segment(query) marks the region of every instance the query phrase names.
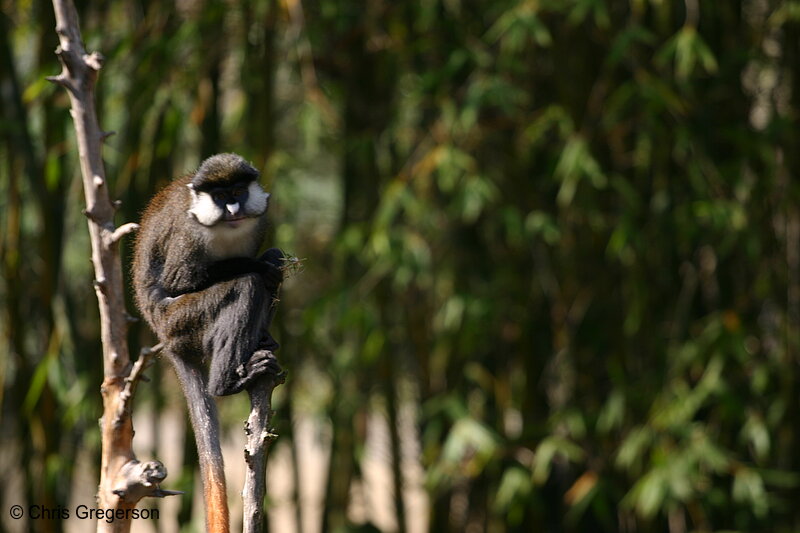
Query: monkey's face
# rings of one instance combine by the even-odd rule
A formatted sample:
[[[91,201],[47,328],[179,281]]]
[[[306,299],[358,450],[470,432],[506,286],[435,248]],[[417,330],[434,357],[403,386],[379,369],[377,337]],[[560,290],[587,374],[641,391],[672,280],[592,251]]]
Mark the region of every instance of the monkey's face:
[[[259,217],[264,214],[267,208],[269,195],[255,181],[234,183],[230,185],[196,188],[190,184],[190,205],[188,212],[201,224],[208,227],[215,226],[222,228],[236,229],[243,225],[247,225],[248,220]]]

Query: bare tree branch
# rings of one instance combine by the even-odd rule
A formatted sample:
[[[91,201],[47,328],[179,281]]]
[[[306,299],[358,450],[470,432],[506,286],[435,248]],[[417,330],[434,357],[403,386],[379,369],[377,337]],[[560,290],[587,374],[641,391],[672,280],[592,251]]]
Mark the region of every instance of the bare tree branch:
[[[160,343],[155,346],[142,349],[139,356],[133,366],[129,375],[125,380],[125,385],[123,389],[120,393],[120,401],[118,405],[118,409],[112,425],[120,426],[125,418],[132,416],[132,401],[139,381],[147,381],[143,373],[150,366],[150,362],[153,356],[160,352],[163,346]]]
[[[95,278],[94,285],[99,304],[103,353],[104,380],[101,389],[104,413],[101,419],[102,464],[98,498],[98,506],[107,510],[124,510],[134,508],[140,499],[146,496],[164,496],[173,493],[159,489],[159,484],[166,476],[166,469],[159,461],[139,462],[132,452],[133,430],[130,409],[131,398],[146,361],[145,356],[141,357],[133,374],[126,341],[129,321],[125,306],[121,263],[117,244],[121,238],[138,228],[134,223],[115,228],[113,219],[117,206],[109,198],[101,152],[103,140],[109,135],[99,128],[95,111],[94,88],[98,74],[103,65],[103,57],[97,52],[87,53],[83,47],[77,13],[72,0],[53,0],[56,19],[56,29],[60,43],[56,51],[62,66],[62,73],[46,78],[65,88],[69,95],[78,148],[86,202],[85,214],[88,221]],[[103,532],[127,532],[131,528],[129,520],[98,521],[97,530]]]
[[[264,375],[248,392],[250,397],[251,407],[250,415],[245,423],[246,443],[244,454],[246,466],[245,481],[242,495],[244,504],[243,511],[244,533],[261,533],[264,518],[263,503],[266,492],[266,458],[269,446],[277,437],[270,426],[273,413],[271,406],[271,398],[273,390],[276,386],[284,382],[285,372],[277,376]]]
[[[272,410],[272,393],[275,387],[285,382],[286,372],[283,371],[276,375],[265,374],[248,390],[251,406],[251,412],[245,424],[246,442],[244,453],[246,467],[244,488],[242,493],[243,501],[243,533],[261,533],[263,529],[264,515],[263,505],[266,492],[266,463],[269,446],[277,437],[271,428]],[[278,298],[280,286],[271,295],[271,305],[267,322],[267,329],[270,326],[277,310]],[[282,268],[285,275],[295,272],[285,264]]]

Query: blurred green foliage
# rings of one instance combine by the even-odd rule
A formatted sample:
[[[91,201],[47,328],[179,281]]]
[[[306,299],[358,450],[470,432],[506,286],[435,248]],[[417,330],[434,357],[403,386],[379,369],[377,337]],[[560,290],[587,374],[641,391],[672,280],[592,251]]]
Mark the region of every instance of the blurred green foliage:
[[[237,151],[259,166],[273,195],[271,242],[304,259],[304,271],[287,282],[276,326],[291,373],[280,410],[312,412],[330,421],[332,458],[324,511],[324,531],[346,527],[351,483],[362,476],[365,413],[377,409],[389,420],[393,457],[399,457],[403,439],[418,439],[430,503],[430,531],[800,531],[800,404],[798,334],[800,323],[800,3],[795,0],[720,2],[635,0],[349,1],[200,0],[174,3],[129,1],[79,4],[84,38],[108,58],[97,89],[102,126],[118,133],[107,142],[105,157],[114,197],[122,200],[119,222],[132,220],[155,190],[214,152]],[[96,449],[100,352],[74,143],[65,94],[42,80],[57,71],[53,14],[45,1],[0,3],[0,248],[3,345],[0,350],[3,468],[20,469],[27,502],[66,503],[77,449]],[[415,415],[412,435],[403,433],[399,413],[409,405]],[[408,503],[397,497],[396,519],[403,530]],[[132,348],[151,341],[141,326],[132,334]],[[395,459],[395,494],[405,484]],[[293,437],[285,420],[282,439]]]

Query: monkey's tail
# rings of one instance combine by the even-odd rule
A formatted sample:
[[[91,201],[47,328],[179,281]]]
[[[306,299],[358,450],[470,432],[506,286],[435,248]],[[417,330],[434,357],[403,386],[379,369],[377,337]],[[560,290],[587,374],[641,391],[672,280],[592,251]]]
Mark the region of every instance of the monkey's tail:
[[[216,533],[229,533],[229,514],[227,502],[223,457],[220,446],[218,417],[215,403],[208,393],[200,370],[176,357],[171,357],[174,366],[184,391],[195,436],[200,466],[204,494],[206,525],[206,531]]]

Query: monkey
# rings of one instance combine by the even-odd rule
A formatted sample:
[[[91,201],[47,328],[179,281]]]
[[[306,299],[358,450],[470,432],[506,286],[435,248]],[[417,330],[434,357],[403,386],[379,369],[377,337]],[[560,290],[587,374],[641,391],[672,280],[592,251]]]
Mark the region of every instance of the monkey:
[[[227,533],[229,526],[223,461],[219,442],[219,424],[213,396],[231,395],[247,388],[262,375],[282,372],[273,352],[279,347],[268,331],[282,275],[281,268],[282,252],[274,247],[255,257],[264,238],[269,195],[258,183],[259,172],[237,154],[223,153],[205,159],[195,172],[173,181],[152,198],[143,213],[134,246],[132,269],[135,301],[142,315],[156,334],[182,385],[195,434],[203,481],[207,530]]]

